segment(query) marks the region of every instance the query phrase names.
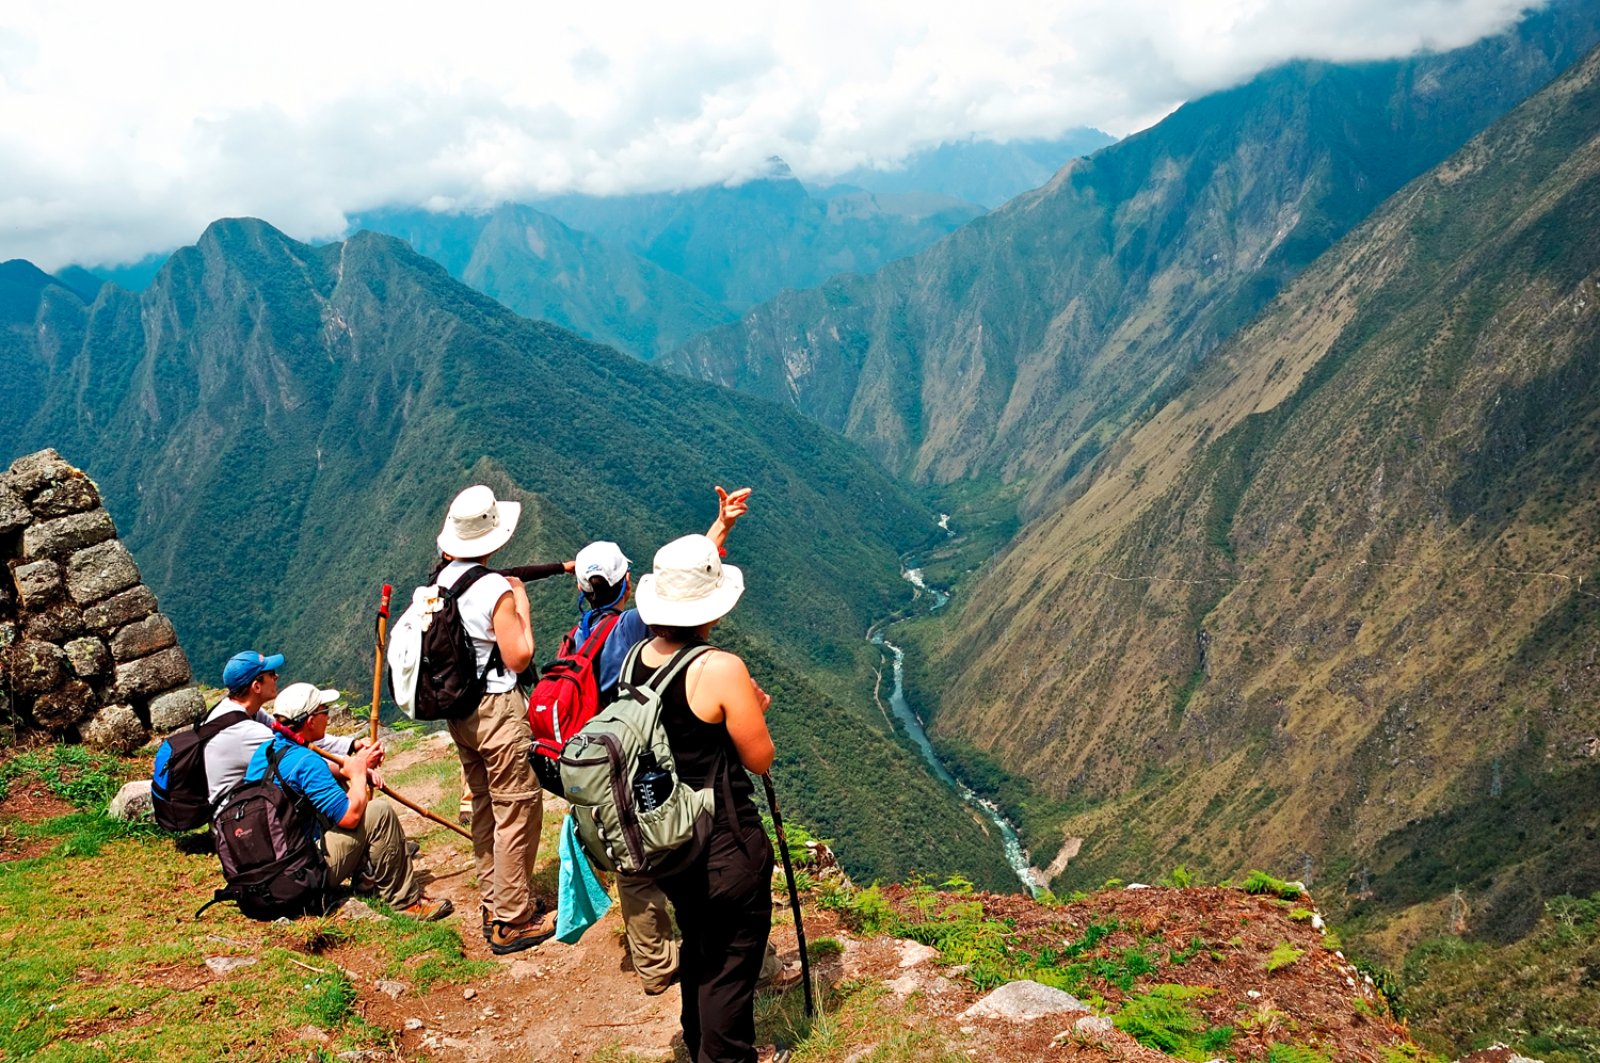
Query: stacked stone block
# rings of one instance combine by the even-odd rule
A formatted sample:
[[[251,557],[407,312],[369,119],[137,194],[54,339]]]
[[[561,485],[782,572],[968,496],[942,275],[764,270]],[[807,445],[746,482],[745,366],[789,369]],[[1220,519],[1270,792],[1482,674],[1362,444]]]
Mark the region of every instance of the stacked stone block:
[[[124,753],[140,747],[154,733],[160,736],[194,721],[205,707],[171,622],[159,612],[155,595],[141,583],[138,567],[122,542],[92,480],[49,449],[17,459],[0,478],[0,556],[6,571],[0,582],[0,744],[34,731]]]

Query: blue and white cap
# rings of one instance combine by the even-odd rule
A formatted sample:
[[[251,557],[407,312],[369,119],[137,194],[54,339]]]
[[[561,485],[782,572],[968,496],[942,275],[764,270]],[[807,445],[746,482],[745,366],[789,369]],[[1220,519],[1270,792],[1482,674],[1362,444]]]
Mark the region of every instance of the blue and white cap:
[[[574,564],[574,574],[580,590],[586,592],[593,589],[592,581],[597,577],[612,587],[618,586],[627,574],[631,563],[614,541],[597,541],[586,546],[577,554]]]

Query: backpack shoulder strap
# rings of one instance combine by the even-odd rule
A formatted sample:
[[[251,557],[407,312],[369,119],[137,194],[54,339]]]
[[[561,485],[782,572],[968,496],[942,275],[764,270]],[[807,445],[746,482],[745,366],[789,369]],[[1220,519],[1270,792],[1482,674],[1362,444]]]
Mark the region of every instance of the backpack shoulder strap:
[[[242,710],[232,710],[213,720],[208,722],[202,720],[196,722],[193,728],[202,743],[208,742],[218,734],[232,726],[250,719],[250,715]]]
[[[485,576],[491,574],[489,569],[481,565],[474,565],[465,572],[448,588],[441,588],[442,595],[447,599],[452,600],[457,599],[479,580]]]
[[[601,650],[614,629],[620,621],[620,615],[613,613],[601,621],[599,626],[591,630],[589,637],[578,651],[579,656],[593,660]]]

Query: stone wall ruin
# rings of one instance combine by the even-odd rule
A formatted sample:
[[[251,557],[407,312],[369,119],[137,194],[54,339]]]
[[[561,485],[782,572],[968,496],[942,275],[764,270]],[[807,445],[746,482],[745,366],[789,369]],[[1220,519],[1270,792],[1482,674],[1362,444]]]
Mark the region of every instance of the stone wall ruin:
[[[163,735],[190,723],[204,712],[204,702],[170,620],[159,612],[156,596],[142,583],[136,563],[119,538],[94,482],[51,449],[18,458],[0,478],[0,559],[6,567],[0,582],[0,746],[37,734],[121,752],[136,750],[154,734]]]

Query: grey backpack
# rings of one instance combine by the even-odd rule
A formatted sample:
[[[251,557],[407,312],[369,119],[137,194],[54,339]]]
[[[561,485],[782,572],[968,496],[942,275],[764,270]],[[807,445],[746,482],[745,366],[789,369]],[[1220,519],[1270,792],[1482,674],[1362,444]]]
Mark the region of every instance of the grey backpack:
[[[633,876],[660,877],[682,869],[697,857],[710,834],[717,801],[711,788],[693,789],[677,777],[673,755],[661,722],[661,694],[679,673],[710,647],[701,643],[684,647],[639,686],[629,681],[644,643],[633,646],[625,659],[615,700],[565,743],[559,762],[561,781],[584,850],[601,870]]]

